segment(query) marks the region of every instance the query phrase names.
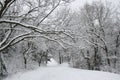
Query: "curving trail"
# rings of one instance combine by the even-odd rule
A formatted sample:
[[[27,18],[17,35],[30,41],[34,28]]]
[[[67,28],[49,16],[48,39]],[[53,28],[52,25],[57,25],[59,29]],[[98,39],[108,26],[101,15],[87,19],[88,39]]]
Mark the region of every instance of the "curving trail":
[[[106,72],[96,71],[84,70],[80,69],[76,69],[70,68],[65,64],[64,65],[52,66],[46,67],[42,67],[35,70],[23,73],[19,73],[10,77],[9,77],[6,79],[4,80],[120,80],[120,75],[115,74]]]

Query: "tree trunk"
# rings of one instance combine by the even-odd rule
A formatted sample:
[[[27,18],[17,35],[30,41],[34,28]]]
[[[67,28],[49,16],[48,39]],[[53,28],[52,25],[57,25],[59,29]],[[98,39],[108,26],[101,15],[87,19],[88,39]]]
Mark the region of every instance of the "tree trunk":
[[[93,69],[92,68],[90,63],[90,59],[89,56],[90,58],[89,51],[87,49],[87,59],[86,57],[87,61],[87,65],[89,70]]]
[[[38,66],[40,67],[42,60],[43,55],[42,54],[38,62]]]
[[[93,62],[93,69],[96,70],[100,70],[100,66],[99,68],[100,64],[99,66],[100,62],[97,52],[98,54],[98,47],[94,47],[94,55],[93,59],[94,57]]]
[[[38,62],[39,68],[41,63],[41,62],[42,61]]]
[[[61,53],[59,51],[59,62],[61,65],[62,62]]]
[[[107,47],[105,47],[104,51],[105,49],[107,60],[106,58],[107,61],[107,63],[110,67],[111,65],[109,57],[109,53]]]
[[[46,53],[46,65],[48,61],[48,53]]]
[[[24,66],[26,70],[27,67],[27,60],[24,56]]]
[[[0,75],[3,76],[8,73],[7,70],[7,69],[4,62],[2,58],[2,53],[0,53],[0,68],[1,72],[0,70]]]

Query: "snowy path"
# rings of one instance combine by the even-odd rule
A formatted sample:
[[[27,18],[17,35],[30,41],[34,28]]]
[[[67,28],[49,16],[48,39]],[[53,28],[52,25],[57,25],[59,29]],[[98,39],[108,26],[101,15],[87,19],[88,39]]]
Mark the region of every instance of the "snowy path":
[[[115,74],[111,73],[103,72],[95,71],[83,70],[79,69],[75,69],[63,66],[53,66],[51,67],[42,67],[35,70],[23,73],[20,73],[15,75],[10,78],[10,77],[7,79],[4,80],[120,80],[120,75]]]

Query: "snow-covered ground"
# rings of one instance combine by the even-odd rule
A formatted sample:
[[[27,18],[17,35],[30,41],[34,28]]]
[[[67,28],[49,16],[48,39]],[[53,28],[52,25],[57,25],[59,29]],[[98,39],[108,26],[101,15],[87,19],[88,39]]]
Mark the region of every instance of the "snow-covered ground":
[[[102,72],[96,71],[85,70],[70,68],[67,66],[67,64],[58,65],[58,67],[55,63],[53,65],[55,65],[57,66],[53,66],[52,67],[52,63],[49,63],[50,66],[46,67],[41,67],[35,70],[27,72],[21,73],[19,73],[5,79],[6,80],[120,80],[120,75],[115,74],[106,72]]]
[[[49,62],[48,60],[47,66],[58,66],[58,64],[52,57]]]
[[[6,80],[120,80],[120,75],[115,74],[106,72],[94,71],[86,70],[78,69],[70,68],[67,63],[66,63],[59,65],[55,60],[51,58],[50,61],[48,61],[47,67],[41,67],[35,70],[31,71],[18,73],[12,76],[5,79]]]

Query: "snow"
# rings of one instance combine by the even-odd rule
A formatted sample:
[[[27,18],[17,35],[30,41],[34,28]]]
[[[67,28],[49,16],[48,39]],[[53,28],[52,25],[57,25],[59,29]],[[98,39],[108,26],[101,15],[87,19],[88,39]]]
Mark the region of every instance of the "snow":
[[[47,66],[57,66],[58,64],[52,57],[49,62],[48,60]]]
[[[45,67],[41,67],[35,70],[22,73],[19,73],[10,77],[9,77],[4,80],[120,80],[120,75],[106,72],[99,71],[95,71],[85,70],[79,69],[69,68],[65,62],[64,64],[56,66]],[[54,62],[54,61],[53,59],[53,63],[49,63],[52,65]]]

